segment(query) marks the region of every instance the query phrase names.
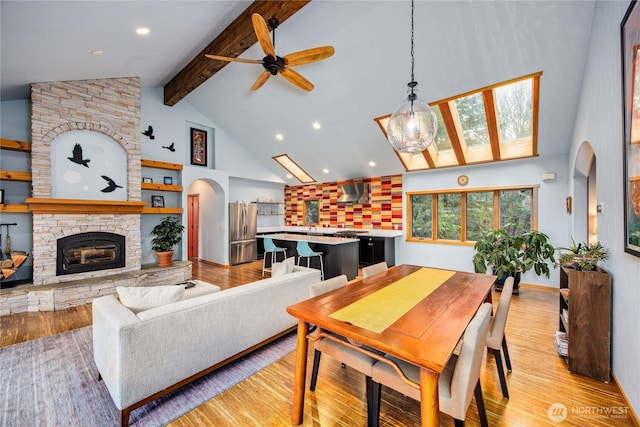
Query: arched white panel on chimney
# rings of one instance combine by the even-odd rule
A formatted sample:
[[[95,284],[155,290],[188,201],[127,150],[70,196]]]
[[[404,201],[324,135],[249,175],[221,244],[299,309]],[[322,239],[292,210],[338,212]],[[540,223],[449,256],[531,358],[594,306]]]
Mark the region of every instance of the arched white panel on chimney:
[[[100,132],[85,130],[71,130],[61,134],[51,141],[51,168],[52,198],[99,200],[127,200],[127,157],[126,152],[122,146],[110,137]]]

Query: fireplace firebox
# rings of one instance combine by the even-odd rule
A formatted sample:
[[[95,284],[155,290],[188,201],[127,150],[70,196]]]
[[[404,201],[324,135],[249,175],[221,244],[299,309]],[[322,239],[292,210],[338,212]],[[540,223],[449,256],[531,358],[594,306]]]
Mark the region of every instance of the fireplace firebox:
[[[125,236],[117,234],[104,232],[87,232],[64,237],[57,240],[56,276],[109,269],[125,267]]]

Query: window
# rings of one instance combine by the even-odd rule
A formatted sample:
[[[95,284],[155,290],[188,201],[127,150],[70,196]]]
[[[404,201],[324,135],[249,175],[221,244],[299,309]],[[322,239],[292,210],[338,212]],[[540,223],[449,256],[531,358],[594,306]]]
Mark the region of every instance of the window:
[[[429,103],[437,118],[437,130],[434,143],[421,153],[399,153],[394,151],[408,172],[412,171],[490,162],[537,156],[537,131],[539,87],[541,72],[539,72],[438,101]],[[374,119],[387,139],[386,128],[391,114]]]
[[[286,154],[281,154],[272,158],[286,169],[290,173],[298,179],[302,183],[311,183],[316,181],[309,175],[296,163]]]
[[[315,199],[313,200],[306,200],[304,203],[304,224],[310,225],[319,223],[319,200]]]
[[[491,230],[512,224],[518,233],[535,229],[535,213],[534,204],[537,186],[532,187],[476,189],[463,191],[451,190],[407,193],[407,210],[409,219],[407,241],[440,242],[444,243],[473,242]]]

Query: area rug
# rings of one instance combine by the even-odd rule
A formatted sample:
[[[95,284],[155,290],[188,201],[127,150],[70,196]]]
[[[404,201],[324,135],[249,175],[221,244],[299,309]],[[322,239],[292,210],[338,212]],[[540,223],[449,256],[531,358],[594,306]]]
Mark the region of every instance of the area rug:
[[[8,427],[19,426],[119,426],[119,414],[104,384],[98,380],[98,372],[93,359],[92,340],[92,330],[90,326],[68,332],[7,347],[0,348],[0,425]],[[295,331],[166,396],[133,411],[130,417],[130,425],[138,427],[164,426],[222,392],[278,360],[294,350],[296,342]]]

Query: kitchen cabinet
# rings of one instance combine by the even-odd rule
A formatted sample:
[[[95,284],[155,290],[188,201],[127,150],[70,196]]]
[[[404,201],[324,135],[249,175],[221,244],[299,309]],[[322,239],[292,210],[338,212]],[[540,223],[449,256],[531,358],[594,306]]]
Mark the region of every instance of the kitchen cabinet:
[[[394,266],[395,264],[395,239],[393,238],[366,236],[359,236],[360,240],[359,261],[361,265],[370,265],[385,261],[389,267]]]

